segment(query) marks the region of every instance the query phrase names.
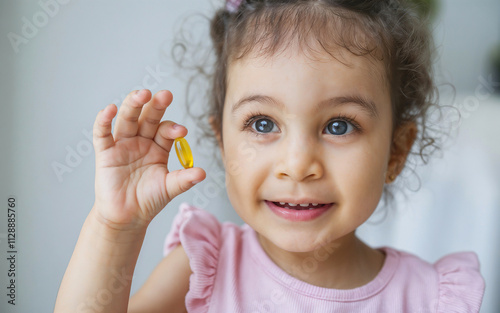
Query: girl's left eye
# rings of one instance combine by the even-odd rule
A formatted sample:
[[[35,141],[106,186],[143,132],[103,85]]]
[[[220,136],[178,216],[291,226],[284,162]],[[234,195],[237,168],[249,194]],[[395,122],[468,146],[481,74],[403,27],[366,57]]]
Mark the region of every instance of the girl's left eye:
[[[256,130],[257,132],[262,133],[268,133],[277,131],[278,129],[274,122],[269,119],[265,118],[259,118],[261,119],[257,119],[253,124],[252,122],[252,128]]]
[[[356,130],[355,126],[351,123],[347,121],[343,120],[333,120],[327,125],[326,129],[326,133],[338,136],[346,135],[350,133],[355,130]]]

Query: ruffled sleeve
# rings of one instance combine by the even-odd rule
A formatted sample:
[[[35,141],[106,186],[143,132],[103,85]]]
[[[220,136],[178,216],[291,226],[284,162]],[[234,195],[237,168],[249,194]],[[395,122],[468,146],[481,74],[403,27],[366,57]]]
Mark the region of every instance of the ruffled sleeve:
[[[438,273],[439,281],[439,299],[437,312],[441,313],[458,312],[470,313],[473,312],[479,312],[481,305],[484,292],[485,284],[484,280],[479,271],[479,263],[477,255],[472,252],[463,252],[459,253],[455,253],[445,256],[436,262],[434,266]]]
[[[201,209],[191,206],[185,202],[180,205],[179,211],[173,222],[170,232],[166,238],[163,251],[165,256],[181,243],[189,259],[190,266],[193,273],[190,277],[190,288],[186,296],[186,307],[189,312],[207,312],[211,297],[216,273],[220,244],[221,225],[215,217],[209,213]]]

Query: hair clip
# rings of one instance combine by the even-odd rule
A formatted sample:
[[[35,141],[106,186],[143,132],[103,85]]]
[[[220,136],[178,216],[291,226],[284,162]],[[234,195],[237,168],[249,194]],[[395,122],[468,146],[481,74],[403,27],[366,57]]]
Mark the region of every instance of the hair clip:
[[[233,13],[237,12],[240,6],[243,1],[244,0],[226,0],[226,10],[231,13]]]

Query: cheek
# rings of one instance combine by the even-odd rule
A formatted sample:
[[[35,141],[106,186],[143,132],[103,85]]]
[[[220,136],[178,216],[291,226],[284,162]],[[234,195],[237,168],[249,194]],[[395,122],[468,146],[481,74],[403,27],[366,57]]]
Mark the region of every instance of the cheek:
[[[357,144],[350,147],[338,154],[338,158],[333,159],[334,164],[331,170],[340,192],[341,200],[348,202],[358,207],[363,206],[369,209],[375,209],[382,195],[388,158],[388,143],[367,138]]]
[[[258,167],[259,160],[262,160],[261,152],[257,146],[249,144],[249,142],[243,139],[242,136],[230,135],[225,142],[225,167],[229,177],[242,177],[248,176],[252,169]]]
[[[255,199],[255,194],[258,194],[258,189],[262,184],[266,176],[266,158],[263,154],[262,148],[253,144],[240,135],[234,135],[238,133],[236,131],[224,138],[225,152],[224,164],[226,173],[226,183],[228,196],[232,204],[236,208]]]

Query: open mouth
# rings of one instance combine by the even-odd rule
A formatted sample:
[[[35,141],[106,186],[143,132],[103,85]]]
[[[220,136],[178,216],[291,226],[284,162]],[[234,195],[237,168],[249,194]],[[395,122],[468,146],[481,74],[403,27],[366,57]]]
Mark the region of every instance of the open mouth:
[[[279,217],[295,222],[299,222],[310,221],[320,217],[321,216],[332,209],[335,205],[335,203],[300,203],[302,204],[293,203],[270,201],[265,200],[265,202],[270,210]]]
[[[275,205],[282,208],[297,210],[308,210],[319,209],[332,204],[307,203],[305,204],[299,204],[280,202],[271,202]]]

